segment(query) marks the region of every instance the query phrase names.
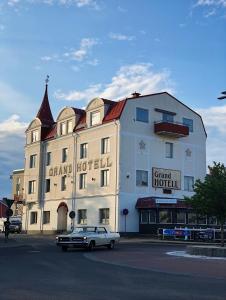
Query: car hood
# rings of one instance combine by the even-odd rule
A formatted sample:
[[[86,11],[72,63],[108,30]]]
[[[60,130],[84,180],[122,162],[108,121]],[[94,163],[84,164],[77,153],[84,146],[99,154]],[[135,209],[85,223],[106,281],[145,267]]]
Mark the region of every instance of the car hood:
[[[80,237],[89,236],[95,234],[94,232],[71,232],[73,233],[66,234],[58,235],[58,237]]]

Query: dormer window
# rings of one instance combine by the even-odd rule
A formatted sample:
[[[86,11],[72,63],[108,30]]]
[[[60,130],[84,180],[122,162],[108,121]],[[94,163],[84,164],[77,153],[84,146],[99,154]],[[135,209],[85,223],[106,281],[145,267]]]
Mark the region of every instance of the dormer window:
[[[65,135],[66,133],[67,125],[66,127],[66,122],[62,122],[60,125],[60,135]]]
[[[67,123],[68,127],[67,125],[68,129],[68,133],[72,133],[73,129],[73,125],[72,120],[69,120]]]
[[[98,125],[96,124],[100,124],[100,111],[93,111],[95,112],[91,112],[90,117],[90,122],[91,126]]]
[[[37,141],[38,141],[39,137],[39,131],[37,130],[35,130],[31,132],[31,142],[33,143]]]

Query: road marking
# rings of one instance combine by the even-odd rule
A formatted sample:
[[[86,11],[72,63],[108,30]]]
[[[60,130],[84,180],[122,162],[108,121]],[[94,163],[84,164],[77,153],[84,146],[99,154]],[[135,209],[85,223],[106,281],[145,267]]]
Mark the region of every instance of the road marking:
[[[192,255],[185,252],[187,251],[172,251],[170,252],[166,252],[167,255],[175,256],[179,257],[192,258],[196,259],[211,260],[226,260],[226,257],[212,257],[197,255]]]

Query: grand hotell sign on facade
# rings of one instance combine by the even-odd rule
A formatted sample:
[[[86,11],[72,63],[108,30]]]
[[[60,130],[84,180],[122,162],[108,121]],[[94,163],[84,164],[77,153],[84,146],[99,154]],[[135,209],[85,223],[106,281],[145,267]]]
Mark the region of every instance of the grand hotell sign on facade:
[[[96,98],[90,101],[85,110],[72,107],[63,107],[55,121],[52,115],[48,98],[48,88],[47,84],[42,103],[37,115],[31,122],[26,131],[25,162],[23,177],[23,186],[21,198],[26,199],[23,208],[23,229],[29,232],[53,232],[71,230],[72,222],[69,216],[70,211],[76,212],[73,226],[103,224],[110,230],[122,232],[156,232],[157,228],[188,224],[193,225],[200,221],[186,206],[183,200],[185,196],[193,196],[193,184],[196,179],[204,179],[206,172],[206,134],[202,119],[197,113],[168,93],[166,92],[144,95],[135,92],[131,97],[118,101]],[[124,216],[123,211],[129,213]]]

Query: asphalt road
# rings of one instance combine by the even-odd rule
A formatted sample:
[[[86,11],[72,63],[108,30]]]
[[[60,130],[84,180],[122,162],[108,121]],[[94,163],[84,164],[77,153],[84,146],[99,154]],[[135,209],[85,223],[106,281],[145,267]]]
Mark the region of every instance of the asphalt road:
[[[21,245],[18,243],[16,247],[12,247],[12,242],[9,246],[0,247],[0,299],[30,300],[35,299],[74,299],[78,300],[83,299],[87,300],[92,299],[102,300],[103,299],[115,300],[122,299],[152,299],[156,300],[161,299],[173,300],[194,299],[200,300],[205,299],[222,300],[226,300],[226,279],[203,276],[195,276],[188,274],[166,272],[157,270],[146,270],[141,268],[116,265],[98,261],[98,257],[110,250],[97,249],[91,254],[94,259],[89,259],[85,250],[74,250],[64,253],[54,245],[53,241],[48,239],[26,238],[26,244]],[[145,253],[155,260],[155,253],[161,253],[173,246],[160,245],[123,243],[117,249],[113,250],[114,256],[123,257],[123,253],[139,248],[142,255],[142,248]],[[173,249],[181,249],[181,246],[174,246]],[[165,257],[163,255],[162,260],[163,265]]]

